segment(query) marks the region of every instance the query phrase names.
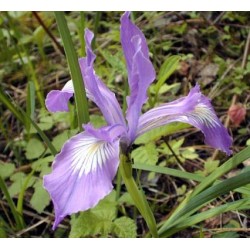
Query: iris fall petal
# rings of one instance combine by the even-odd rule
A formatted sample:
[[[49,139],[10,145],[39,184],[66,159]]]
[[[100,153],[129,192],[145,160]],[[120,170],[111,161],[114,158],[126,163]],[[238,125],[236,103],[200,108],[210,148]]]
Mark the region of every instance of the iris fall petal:
[[[226,129],[216,115],[214,110],[208,98],[201,94],[200,90],[199,85],[196,85],[190,92],[188,96],[166,104],[160,106],[150,110],[141,116],[139,120],[139,125],[137,131],[137,137],[152,129],[169,123],[178,121],[190,124],[194,126],[202,131],[205,137],[205,143],[213,147],[221,150],[228,154],[231,154],[231,150],[229,149],[232,143],[232,139],[229,135]]]
[[[93,136],[93,134],[86,131],[74,136],[65,143],[61,151],[56,157],[52,165],[53,169],[52,173],[44,177],[44,186],[50,194],[54,205],[55,213],[55,221],[53,227],[54,230],[62,219],[66,216],[79,211],[84,211],[93,207],[103,198],[111,192],[113,188],[112,181],[116,174],[119,163],[119,139],[112,137],[113,134],[112,127],[108,127],[99,130],[102,132],[102,138]],[[109,142],[102,139],[105,137],[109,138]]]

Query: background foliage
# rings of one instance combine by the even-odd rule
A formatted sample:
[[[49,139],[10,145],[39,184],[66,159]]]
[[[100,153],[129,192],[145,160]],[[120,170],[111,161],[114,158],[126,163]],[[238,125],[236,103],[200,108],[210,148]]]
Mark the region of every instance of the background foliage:
[[[203,93],[210,97],[218,115],[234,138],[233,148],[234,154],[240,152],[239,157],[224,165],[228,157],[204,144],[202,134],[195,129],[185,124],[176,123],[153,130],[137,139],[133,147],[132,157],[134,162],[135,177],[141,180],[142,186],[158,223],[169,229],[164,236],[185,237],[249,237],[250,181],[238,186],[236,190],[230,189],[202,205],[189,217],[171,225],[176,212],[175,208],[187,200],[191,190],[195,190],[199,201],[199,193],[203,190],[212,193],[221,180],[227,180],[242,173],[247,177],[250,164],[249,157],[250,134],[249,109],[250,84],[249,80],[250,70],[250,16],[248,12],[136,12],[131,15],[135,22],[142,30],[147,38],[151,58],[157,72],[157,79],[148,92],[149,98],[144,110],[187,94],[191,86],[199,81]],[[45,109],[44,100],[47,93],[53,89],[61,89],[70,78],[69,70],[60,36],[53,12],[0,12],[0,19],[0,185],[1,191],[0,210],[0,237],[147,237],[148,230],[143,220],[134,207],[131,198],[124,187],[119,185],[119,176],[113,181],[116,189],[95,208],[83,213],[66,218],[56,231],[51,230],[54,215],[49,196],[42,186],[42,177],[51,171],[50,167],[55,153],[59,151],[65,141],[78,132],[77,116],[73,99],[70,105],[70,112],[51,114]],[[78,57],[85,56],[83,35],[84,27],[88,27],[97,34],[94,43],[97,60],[95,67],[97,73],[116,95],[121,104],[125,105],[124,97],[127,93],[126,83],[127,79],[125,63],[120,45],[119,20],[121,13],[109,12],[88,13],[66,12],[66,18]],[[105,123],[94,103],[88,103],[91,122],[98,128]],[[205,176],[211,183],[205,187]],[[216,175],[212,182],[210,174]],[[208,188],[215,180],[215,186]]]

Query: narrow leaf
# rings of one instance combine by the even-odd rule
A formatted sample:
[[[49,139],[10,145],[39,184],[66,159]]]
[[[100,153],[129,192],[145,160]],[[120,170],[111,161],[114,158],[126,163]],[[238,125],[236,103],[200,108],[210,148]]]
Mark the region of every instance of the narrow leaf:
[[[191,196],[193,197],[200,193],[200,192],[204,190],[209,186],[211,185],[218,179],[226,173],[242,162],[248,159],[250,155],[250,146],[247,147],[232,157],[218,168],[203,180],[194,190]]]
[[[78,125],[80,130],[82,130],[82,124],[85,124],[89,122],[88,102],[87,101],[86,94],[82,77],[80,67],[78,61],[77,55],[73,44],[65,17],[63,12],[55,12],[55,15],[60,34],[62,39],[67,59],[71,74],[71,77],[74,85],[74,89],[76,104],[78,119]]]
[[[189,217],[176,225],[167,233],[169,234],[165,234],[165,237],[168,237],[175,233],[193,225],[195,225],[203,221],[221,214],[224,213],[235,210],[249,210],[250,206],[250,198],[246,198],[248,199],[243,199],[236,201],[232,202],[228,202],[225,204],[208,210]]]
[[[0,89],[0,101],[5,105],[7,109],[9,109],[14,116],[23,124],[26,125],[25,120],[25,118],[23,116],[15,106],[16,105],[13,105],[9,98],[7,96],[1,88]]]
[[[185,206],[166,221],[159,231],[159,234],[164,235],[164,234],[167,230],[183,220],[184,219],[195,212],[202,206],[221,195],[226,193],[237,188],[245,185],[250,183],[250,171],[246,171],[248,172],[243,173],[231,178],[221,182],[207,189],[196,196],[192,198],[191,197]]]

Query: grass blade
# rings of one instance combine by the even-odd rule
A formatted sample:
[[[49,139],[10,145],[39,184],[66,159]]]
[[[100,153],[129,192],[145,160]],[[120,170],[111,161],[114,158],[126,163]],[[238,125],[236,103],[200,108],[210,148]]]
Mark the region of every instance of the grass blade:
[[[183,179],[186,179],[196,181],[202,183],[207,178],[198,174],[186,172],[179,170],[169,168],[160,166],[149,165],[142,163],[135,163],[137,164],[133,165],[133,168],[141,170],[153,172],[163,174],[165,174]],[[243,194],[248,194],[250,193],[250,189],[247,187],[241,187],[233,190]],[[218,180],[214,182],[217,184],[222,181]]]
[[[158,233],[164,236],[167,231],[175,225],[180,222],[188,216],[192,214],[197,211],[200,207],[206,204],[217,197],[237,188],[245,185],[250,183],[250,171],[246,171],[248,172],[243,173],[231,178],[221,182],[209,188],[192,198],[193,197],[190,198],[184,207],[168,219],[160,229]]]
[[[86,19],[85,15],[83,11],[81,11],[80,14],[80,21],[78,35],[79,33],[79,38],[81,45],[81,56],[84,57],[86,53],[85,52],[85,45],[84,34],[84,30]]]
[[[154,172],[158,173],[165,174],[172,176],[178,177],[184,179],[192,180],[200,182],[204,180],[205,177],[201,176],[197,174],[190,173],[179,170],[169,168],[165,167],[148,165],[143,163],[136,163],[133,167],[133,168],[142,170]]]
[[[197,224],[205,220],[230,211],[239,210],[249,210],[250,206],[250,198],[245,198],[247,199],[243,199],[225,204],[208,210],[197,214],[188,218],[177,224],[163,236],[167,237],[173,235],[173,234],[193,225]]]
[[[25,47],[22,43],[19,43],[18,46],[15,45],[15,48],[24,68],[24,70],[28,78],[33,81],[35,87],[38,100],[41,106],[41,107],[45,107],[43,93],[42,94],[42,89],[37,78],[33,63],[32,62],[30,58],[30,56]],[[9,35],[13,40],[14,45],[16,42],[15,39],[19,40],[21,37],[21,35],[18,29],[17,29],[11,16],[6,11],[5,16],[7,17],[10,27],[13,31],[13,36],[11,32],[7,27],[8,33],[9,31]],[[21,55],[21,52],[23,52],[27,59],[27,66],[23,59]],[[22,49],[20,50],[19,51],[19,46]]]
[[[48,147],[53,155],[56,155],[57,153],[56,149],[55,148],[49,139],[46,135],[39,127],[31,118],[20,106],[18,108],[16,104],[15,105],[10,101],[9,97],[6,96],[0,88],[0,101],[2,101],[5,105],[24,125],[26,128],[26,124],[29,123],[33,125],[41,137]]]
[[[13,216],[16,223],[17,229],[19,230],[23,229],[24,226],[23,219],[17,211],[16,207],[13,201],[10,196],[6,185],[4,181],[0,175],[0,188],[2,191],[8,203]]]
[[[29,116],[32,120],[34,119],[35,109],[35,87],[32,81],[29,81],[28,83],[27,92],[26,107],[26,112],[27,116]],[[27,126],[26,128],[29,134],[30,128],[31,123],[27,121]]]
[[[88,102],[87,101],[86,94],[83,81],[77,56],[70,34],[66,20],[63,12],[55,12],[55,15],[60,34],[62,39],[68,63],[70,70],[71,75],[74,86],[74,89],[76,104],[78,120],[78,125],[81,132],[82,129],[82,124],[85,124],[89,122]]]
[[[98,11],[96,12],[95,13],[94,29],[94,32],[93,45],[94,50],[96,47],[96,35],[98,31],[100,19],[101,17],[101,13],[102,12]]]
[[[34,174],[35,170],[36,169],[33,169],[26,178],[24,182],[24,184],[23,184],[18,197],[17,210],[20,215],[23,216],[23,203],[25,192],[29,183],[29,182]]]
[[[246,160],[250,157],[250,146],[247,147],[232,157],[218,168],[203,180],[194,190],[191,196],[193,197],[195,196],[204,190],[209,186],[213,184],[218,178],[222,176],[229,171],[239,164]]]
[[[11,101],[10,101],[8,97],[0,87],[0,101],[5,105],[7,109],[9,109],[14,116],[23,124],[26,126],[26,122],[24,117],[15,106],[16,105],[13,105]]]

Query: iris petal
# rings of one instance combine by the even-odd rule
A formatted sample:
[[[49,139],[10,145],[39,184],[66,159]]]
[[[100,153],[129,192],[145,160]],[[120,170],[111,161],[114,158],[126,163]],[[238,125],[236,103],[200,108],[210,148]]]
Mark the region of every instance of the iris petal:
[[[86,29],[85,32],[86,54],[87,56],[79,59],[79,63],[81,70],[85,86],[87,97],[93,101],[100,109],[109,125],[118,124],[123,124],[125,127],[125,120],[121,109],[115,95],[100,79],[96,74],[94,70],[94,61],[96,57],[91,47],[91,43],[93,39],[94,35],[90,30]],[[69,99],[73,96],[74,90],[72,81],[69,81],[62,90],[53,90],[47,95],[46,102],[46,107],[50,112],[69,111],[68,107],[68,103]]]
[[[50,112],[63,112],[63,111],[67,112],[69,111],[68,107],[68,103],[69,99],[73,96],[74,92],[74,90],[72,80],[68,81],[62,89],[63,90],[53,90],[49,92],[46,98],[45,103],[45,104],[47,108]]]
[[[64,145],[61,151],[56,157],[52,165],[53,169],[52,173],[44,177],[44,186],[51,196],[55,210],[55,221],[53,227],[54,230],[62,219],[67,215],[80,211],[84,211],[93,207],[102,199],[112,191],[112,180],[116,174],[119,163],[119,139],[117,139],[117,133],[113,136],[113,127],[106,127],[99,130],[101,136],[95,137],[92,132],[85,131],[69,139]],[[103,140],[107,137],[109,141]],[[114,129],[117,130],[116,125]]]
[[[130,141],[132,142],[135,138],[136,130],[138,123],[138,121],[142,106],[147,100],[147,90],[149,86],[155,78],[155,71],[151,62],[149,58],[149,51],[147,45],[146,40],[143,34],[137,26],[132,23],[129,17],[130,13],[126,12],[121,18],[121,41],[125,58],[126,60],[128,75],[128,80],[130,88],[130,95],[127,99],[128,108],[127,110],[126,117],[128,122],[129,132]]]
[[[137,137],[152,129],[169,123],[178,121],[181,122],[188,123],[196,127],[202,131],[205,137],[205,143],[213,147],[221,150],[230,155],[231,153],[230,147],[232,143],[232,139],[229,135],[226,129],[216,115],[214,110],[208,98],[201,94],[200,90],[199,85],[196,85],[190,92],[188,96],[150,110],[141,116],[139,120],[139,125],[137,131]]]
[[[100,109],[106,120],[108,125],[119,124],[123,124],[125,127],[125,121],[119,104],[114,93],[110,90],[108,88],[101,80],[96,74],[94,70],[94,65],[95,55],[91,47],[91,43],[94,36],[90,30],[86,29],[85,31],[86,51],[87,57],[79,59],[79,62],[86,89],[89,97]]]

